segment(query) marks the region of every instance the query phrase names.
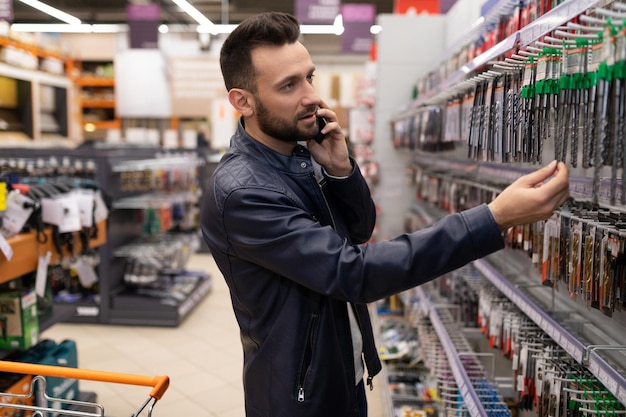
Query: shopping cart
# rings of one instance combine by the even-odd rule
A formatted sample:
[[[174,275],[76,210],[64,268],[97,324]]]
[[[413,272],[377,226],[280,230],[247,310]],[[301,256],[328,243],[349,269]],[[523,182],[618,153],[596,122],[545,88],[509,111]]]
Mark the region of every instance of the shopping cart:
[[[0,361],[0,372],[4,372],[34,376],[30,385],[30,391],[22,394],[0,393],[0,409],[7,408],[32,412],[31,416],[37,417],[60,416],[105,417],[104,406],[93,402],[61,399],[50,397],[46,390],[46,377],[53,377],[116,383],[149,387],[153,388],[148,398],[131,417],[138,417],[148,406],[147,415],[151,416],[156,402],[162,398],[169,385],[169,376],[148,376],[72,368],[59,366],[42,365],[5,361]],[[63,409],[49,407],[51,400],[57,405],[64,405]]]

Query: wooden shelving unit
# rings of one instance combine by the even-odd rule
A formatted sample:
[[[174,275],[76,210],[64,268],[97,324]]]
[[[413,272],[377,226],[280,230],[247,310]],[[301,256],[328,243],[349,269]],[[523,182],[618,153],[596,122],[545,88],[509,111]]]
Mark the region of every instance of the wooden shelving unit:
[[[54,248],[52,238],[52,230],[47,228],[39,239],[42,243],[39,242],[35,231],[24,233],[8,238],[7,240],[13,250],[14,255],[9,262],[4,256],[0,256],[0,284],[7,282],[34,271],[37,269],[39,255],[45,254],[49,251],[52,253],[51,262],[58,262],[59,255]],[[98,229],[97,238],[90,240],[89,244],[90,248],[96,248],[103,245],[106,241],[106,220],[97,225]],[[76,232],[74,254],[80,253],[83,248],[78,234]],[[64,247],[63,257],[70,255]]]
[[[106,135],[102,132],[110,129],[121,129],[121,122],[116,112],[115,87],[116,83],[111,71],[102,71],[97,68],[111,66],[112,62],[99,62],[84,61],[75,63],[80,70],[80,76],[74,81],[78,91],[81,123],[80,124],[85,138],[91,137],[100,139]]]
[[[0,62],[0,77],[4,77],[15,81],[17,88],[17,106],[8,110],[13,113],[12,119],[19,120],[19,129],[2,132],[2,140],[38,140],[50,138],[59,139],[68,139],[74,136],[69,126],[69,105],[73,91],[72,82],[68,76],[72,71],[72,61],[61,53],[54,50],[49,50],[36,45],[0,36],[0,50],[7,48],[19,50],[36,58],[36,62],[26,62],[22,65],[14,62]],[[45,108],[41,98],[42,90],[53,88],[55,105],[51,115],[58,127],[53,131],[47,131],[50,125],[44,118],[42,111],[52,111]],[[57,60],[63,65],[60,71],[47,72],[43,63],[47,59]]]

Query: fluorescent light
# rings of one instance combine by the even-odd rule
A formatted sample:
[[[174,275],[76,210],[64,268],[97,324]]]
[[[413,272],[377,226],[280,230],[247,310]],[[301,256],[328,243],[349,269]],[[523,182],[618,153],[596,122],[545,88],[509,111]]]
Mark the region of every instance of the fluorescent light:
[[[302,34],[328,34],[341,35],[344,31],[343,22],[343,18],[341,14],[337,14],[332,25],[300,25],[300,30]]]
[[[38,33],[118,33],[128,31],[128,25],[124,24],[81,24],[77,25],[63,24],[41,24],[15,23],[10,26],[11,30],[18,32]],[[301,34],[322,34],[341,35],[344,30],[343,26],[329,25],[301,25]],[[199,25],[195,28],[198,33],[209,33],[213,35],[230,33],[238,26],[235,24],[212,24],[211,26]],[[167,28],[167,32],[183,32],[188,31],[184,26],[176,25],[172,25]],[[370,32],[375,34],[380,32],[380,27],[375,25],[370,28]],[[162,24],[159,28],[159,33],[165,33],[166,28]]]
[[[91,33],[91,25],[85,24],[32,24],[25,23],[21,24],[11,24],[11,31],[22,32],[32,32],[55,33]]]
[[[372,25],[370,28],[370,33],[374,35],[379,34],[382,32],[382,26],[378,25]]]
[[[213,24],[209,25],[198,25],[195,30],[199,33],[208,33],[213,35],[222,34],[229,34],[238,26],[235,24]]]
[[[334,25],[301,25],[300,28],[302,34],[338,34]]]
[[[21,2],[41,11],[47,14],[65,22],[72,25],[81,25],[81,20],[71,15],[37,0],[20,0]]]
[[[24,23],[22,24],[11,24],[11,31],[33,33],[115,33],[127,31],[127,25],[105,24],[98,24],[94,25],[86,24],[30,24]]]
[[[128,31],[128,26],[124,24],[91,24],[91,33],[113,33],[124,32]]]
[[[194,7],[186,0],[171,0],[189,15],[200,25],[205,26],[210,26],[214,23],[210,20]]]

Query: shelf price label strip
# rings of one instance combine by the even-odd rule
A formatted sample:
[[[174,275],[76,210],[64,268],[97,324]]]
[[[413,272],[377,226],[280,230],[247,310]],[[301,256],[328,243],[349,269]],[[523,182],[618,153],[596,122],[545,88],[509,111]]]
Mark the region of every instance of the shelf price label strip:
[[[563,2],[547,13],[530,23],[519,31],[519,36],[520,46],[526,46],[540,38],[542,36],[584,12],[590,8],[595,7],[601,7],[612,2],[612,0],[571,0]]]
[[[459,356],[439,315],[435,307],[430,301],[421,287],[416,287],[416,293],[421,303],[425,304],[427,307],[422,306],[422,309],[427,308],[432,325],[435,330],[442,345],[459,390],[464,400],[468,412],[471,417],[485,417],[488,415],[471,383],[469,378],[460,360]]]
[[[410,107],[414,108],[427,103],[439,94],[445,91],[461,81],[469,74],[475,71],[482,66],[514,48],[517,45],[524,47],[537,40],[542,36],[579,15],[591,7],[603,7],[614,0],[567,0],[503,40],[490,49],[479,55],[443,80],[430,94],[426,94],[414,101]]]
[[[474,266],[497,288],[539,327],[579,363],[584,364],[587,347],[546,313],[528,297],[512,284],[485,260],[481,259],[473,262]],[[589,354],[589,362],[588,369],[617,399],[626,404],[626,378],[618,372],[594,351]]]

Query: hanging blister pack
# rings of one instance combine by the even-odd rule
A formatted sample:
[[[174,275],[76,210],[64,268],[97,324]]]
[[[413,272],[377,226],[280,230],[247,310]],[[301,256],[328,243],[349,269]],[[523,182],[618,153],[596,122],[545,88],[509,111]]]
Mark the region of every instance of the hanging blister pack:
[[[570,273],[570,279],[568,285],[568,290],[571,298],[576,299],[582,292],[581,282],[582,268],[582,246],[583,240],[582,221],[572,219],[570,226],[572,244],[571,242]]]
[[[462,96],[461,125],[461,141],[469,143],[469,139],[472,122],[472,118],[474,98],[475,90],[469,90]]]
[[[591,48],[590,59],[588,60],[587,77],[586,83],[587,87],[584,99],[584,103],[588,103],[584,121],[585,129],[585,133],[583,137],[583,153],[582,164],[583,168],[588,168],[593,167],[596,159],[596,136],[598,133],[596,117],[597,98],[598,76],[599,67],[602,61],[602,39],[600,35],[598,40],[591,43]]]
[[[533,139],[535,136],[534,128],[535,122],[535,81],[536,65],[533,57],[529,57],[524,69],[524,76],[520,95],[522,103],[521,111],[524,119],[520,122],[521,131],[520,136],[522,143],[522,151],[523,155],[522,162],[535,162],[535,148]]]
[[[505,76],[501,75],[496,77],[492,80],[493,88],[493,98],[491,106],[491,117],[493,121],[492,126],[492,144],[494,148],[493,153],[493,161],[500,163],[505,162],[510,152],[510,144],[507,143],[505,129],[505,111],[506,107],[505,98]]]
[[[571,65],[572,76],[571,85],[574,107],[571,112],[570,130],[571,140],[571,165],[577,168],[578,162],[579,146],[583,140],[585,119],[586,115],[586,107],[588,104],[588,98],[583,94],[586,90],[585,80],[588,78],[586,73],[588,65],[589,45],[587,39],[578,39],[576,42],[577,47],[569,58],[576,60]]]
[[[481,137],[482,139],[481,144],[482,152],[481,161],[485,162],[494,160],[494,119],[492,103],[494,102],[494,87],[493,80],[486,80],[484,83],[486,88],[485,93],[484,116],[484,123],[481,129]]]
[[[621,180],[620,204],[626,205],[626,107],[626,23],[623,23],[615,37],[615,59],[613,72],[613,76],[615,84],[614,91],[614,133],[620,147],[619,160],[619,167],[622,171]]]

